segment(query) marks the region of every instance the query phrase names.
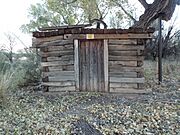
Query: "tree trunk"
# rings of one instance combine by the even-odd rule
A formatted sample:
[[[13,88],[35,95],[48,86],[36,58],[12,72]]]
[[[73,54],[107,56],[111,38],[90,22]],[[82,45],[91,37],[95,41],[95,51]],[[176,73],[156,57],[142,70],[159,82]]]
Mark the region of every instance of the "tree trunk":
[[[177,3],[178,5],[179,0],[153,0],[155,1],[151,4],[146,4],[148,3],[144,0],[139,0],[140,3],[144,6],[145,10],[144,14],[140,16],[139,21],[138,21],[132,26],[134,27],[138,27],[145,28],[145,29],[150,26],[151,23],[161,16],[163,20],[167,21],[170,20],[174,12],[176,5]]]

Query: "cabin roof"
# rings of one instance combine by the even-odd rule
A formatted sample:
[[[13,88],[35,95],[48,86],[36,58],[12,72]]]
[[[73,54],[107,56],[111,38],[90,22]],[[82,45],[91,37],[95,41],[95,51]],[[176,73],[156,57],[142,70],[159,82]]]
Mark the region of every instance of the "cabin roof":
[[[49,27],[39,28],[39,30],[34,32],[33,33],[33,37],[40,38],[45,37],[49,37],[62,35],[67,34],[129,34],[127,33],[141,34],[154,33],[155,29],[153,28],[149,28],[145,30],[142,28],[137,28],[121,29],[105,29],[89,28],[85,28],[91,26],[91,24],[87,24],[85,25],[77,25],[63,26],[53,27]]]

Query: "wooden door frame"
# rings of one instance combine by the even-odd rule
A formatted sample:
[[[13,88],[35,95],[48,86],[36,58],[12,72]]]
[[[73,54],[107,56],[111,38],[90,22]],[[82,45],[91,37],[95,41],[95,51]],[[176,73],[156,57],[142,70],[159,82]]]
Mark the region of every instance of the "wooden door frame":
[[[74,63],[75,79],[75,83],[76,91],[79,91],[80,86],[80,82],[79,78],[80,80],[79,69],[79,41],[80,40],[76,39],[74,41]],[[108,92],[109,92],[109,86],[108,71],[108,40],[104,40],[104,76],[105,90],[103,91]]]

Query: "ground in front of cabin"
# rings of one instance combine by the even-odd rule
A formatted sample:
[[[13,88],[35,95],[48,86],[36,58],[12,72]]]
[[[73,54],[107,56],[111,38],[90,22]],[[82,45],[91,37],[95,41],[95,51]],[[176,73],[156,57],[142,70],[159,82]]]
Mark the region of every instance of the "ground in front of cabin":
[[[151,93],[147,95],[130,96],[112,95],[105,95],[96,93],[76,94],[56,94],[46,95],[41,92],[34,92],[31,87],[24,88],[18,91],[10,92],[6,100],[8,101],[0,109],[0,134],[48,134],[57,135],[55,134],[64,135],[74,134],[81,135],[101,135],[138,134],[136,135],[142,134],[155,135],[153,134],[175,135],[180,134],[180,79],[178,73],[174,68],[170,66],[167,68],[168,74],[164,74],[164,80],[162,85],[158,86],[154,78],[156,73],[151,68],[152,64],[149,64],[146,69],[146,85],[147,89],[152,89]]]

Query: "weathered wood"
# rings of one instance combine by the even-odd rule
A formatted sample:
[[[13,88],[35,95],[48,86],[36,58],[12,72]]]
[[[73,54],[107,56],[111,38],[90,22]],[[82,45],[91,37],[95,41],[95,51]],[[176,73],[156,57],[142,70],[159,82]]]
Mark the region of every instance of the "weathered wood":
[[[109,83],[108,76],[108,63],[109,65],[108,60],[108,41],[106,40],[104,40],[104,84],[105,82],[104,86],[105,84],[105,88],[104,88],[107,93],[109,90],[108,86],[109,87],[108,85]]]
[[[66,81],[75,81],[75,79],[74,75],[72,76],[58,76],[48,77],[49,81],[49,82],[53,82]]]
[[[138,76],[137,77],[137,72],[123,72],[122,70],[122,73],[119,69],[119,72],[109,72],[109,76],[112,77],[126,78],[137,78]]]
[[[121,83],[110,83],[110,88],[137,88],[137,83],[135,84]]]
[[[74,64],[75,78],[75,85],[76,91],[79,91],[79,86],[80,88],[79,84],[80,86],[79,81],[79,73],[80,75],[79,68],[79,41],[78,40],[74,40],[74,56],[75,60],[74,58]]]
[[[75,82],[73,81],[65,81],[61,82],[42,82],[41,84],[44,86],[48,86],[53,87],[51,86],[57,87],[58,86],[62,87],[69,86],[75,86]]]
[[[150,90],[141,89],[137,89],[127,88],[128,89],[122,88],[110,88],[110,92],[112,93],[116,93],[129,94],[142,94],[149,93],[152,91]]]
[[[144,46],[142,45],[133,46],[131,45],[109,45],[109,51],[121,51],[125,50],[123,51],[135,50],[135,51],[139,49],[140,50],[144,50]]]
[[[63,38],[63,36],[56,36],[52,37],[40,38],[34,38],[32,39],[32,43],[33,47],[37,47],[40,46],[45,42],[50,42],[58,40],[62,40]]]
[[[94,38],[92,39],[140,39],[138,38],[145,39],[150,39],[152,38],[152,34],[150,33],[147,34],[143,33],[145,34],[141,34],[135,33],[137,34],[130,33],[126,33],[128,34],[94,34],[93,36]],[[64,35],[65,39],[87,39],[87,38],[86,34],[72,34],[74,35],[70,34],[66,34]]]
[[[138,53],[138,51],[117,51],[113,50],[115,51],[109,51],[109,55],[114,56],[139,56],[143,55],[143,52],[142,51]]]
[[[74,54],[73,50],[70,50],[66,51],[59,51],[45,52],[41,52],[40,55],[42,57],[53,57],[51,56],[57,57],[62,56],[66,55],[64,56],[69,55],[74,55]]]
[[[74,55],[63,55],[65,56],[53,57],[45,57],[47,58],[47,62],[56,61],[70,61],[74,60]],[[44,62],[45,62],[45,61],[44,60]]]
[[[58,66],[66,65],[70,65],[74,64],[74,61],[55,61],[53,62],[42,62],[41,65],[43,67]]]
[[[137,61],[109,61],[108,64],[109,62],[109,67],[113,67],[117,65],[119,65],[129,67],[137,67]]]
[[[62,72],[58,71],[53,71],[55,72],[42,72],[42,76],[50,76],[48,77],[53,76],[72,76],[76,73],[73,71],[60,71]]]
[[[100,91],[105,90],[104,77],[104,44],[103,46],[104,42],[103,40],[80,40],[80,78],[80,90],[83,91]]]
[[[91,45],[90,44],[92,43],[88,42],[87,42],[85,47],[86,55],[85,59],[86,63],[86,67],[85,65],[86,69],[86,88],[89,92],[91,90],[90,85],[90,50],[89,50]]]
[[[109,72],[118,72],[116,73],[121,72],[143,72],[143,67],[124,67],[120,65],[115,65],[117,66],[109,66]]]
[[[56,66],[48,67],[48,71],[44,71],[44,72],[48,72],[59,71],[74,71],[74,66],[75,65],[72,64],[68,65]],[[46,67],[45,66],[45,68],[46,68]]]
[[[140,61],[144,60],[144,56],[113,56],[109,55],[109,61]]]
[[[47,42],[49,41],[42,43],[34,43],[35,45],[34,46],[38,48],[50,46],[59,46],[63,45],[61,46],[69,45],[73,45],[73,40],[72,39],[64,40],[61,39],[52,41]]]
[[[48,51],[66,51],[71,50],[72,52],[74,48],[73,44],[71,45],[72,44],[68,45],[64,45],[58,46],[53,46],[51,45],[46,47],[44,47],[48,49]]]
[[[94,46],[92,45],[89,46],[90,52],[89,51],[90,55],[89,57],[90,57],[89,63],[90,65],[90,72],[89,70],[90,74],[90,89],[88,90],[93,91],[94,91],[94,78],[93,73],[94,75],[94,69],[92,68],[94,68],[93,64],[94,66],[93,62],[94,64],[93,55],[93,50]]]
[[[124,78],[114,77],[110,77],[109,82],[110,80],[110,84],[112,82],[117,83],[115,82],[126,83],[144,83],[145,79],[143,78]]]
[[[67,86],[63,87],[49,87],[49,92],[59,92],[57,91],[62,92],[75,91],[75,86]]]
[[[124,45],[137,45],[137,40],[122,40],[112,39],[114,40],[110,39],[108,42],[109,45],[113,45],[111,44],[116,45],[121,45],[119,44]]]

